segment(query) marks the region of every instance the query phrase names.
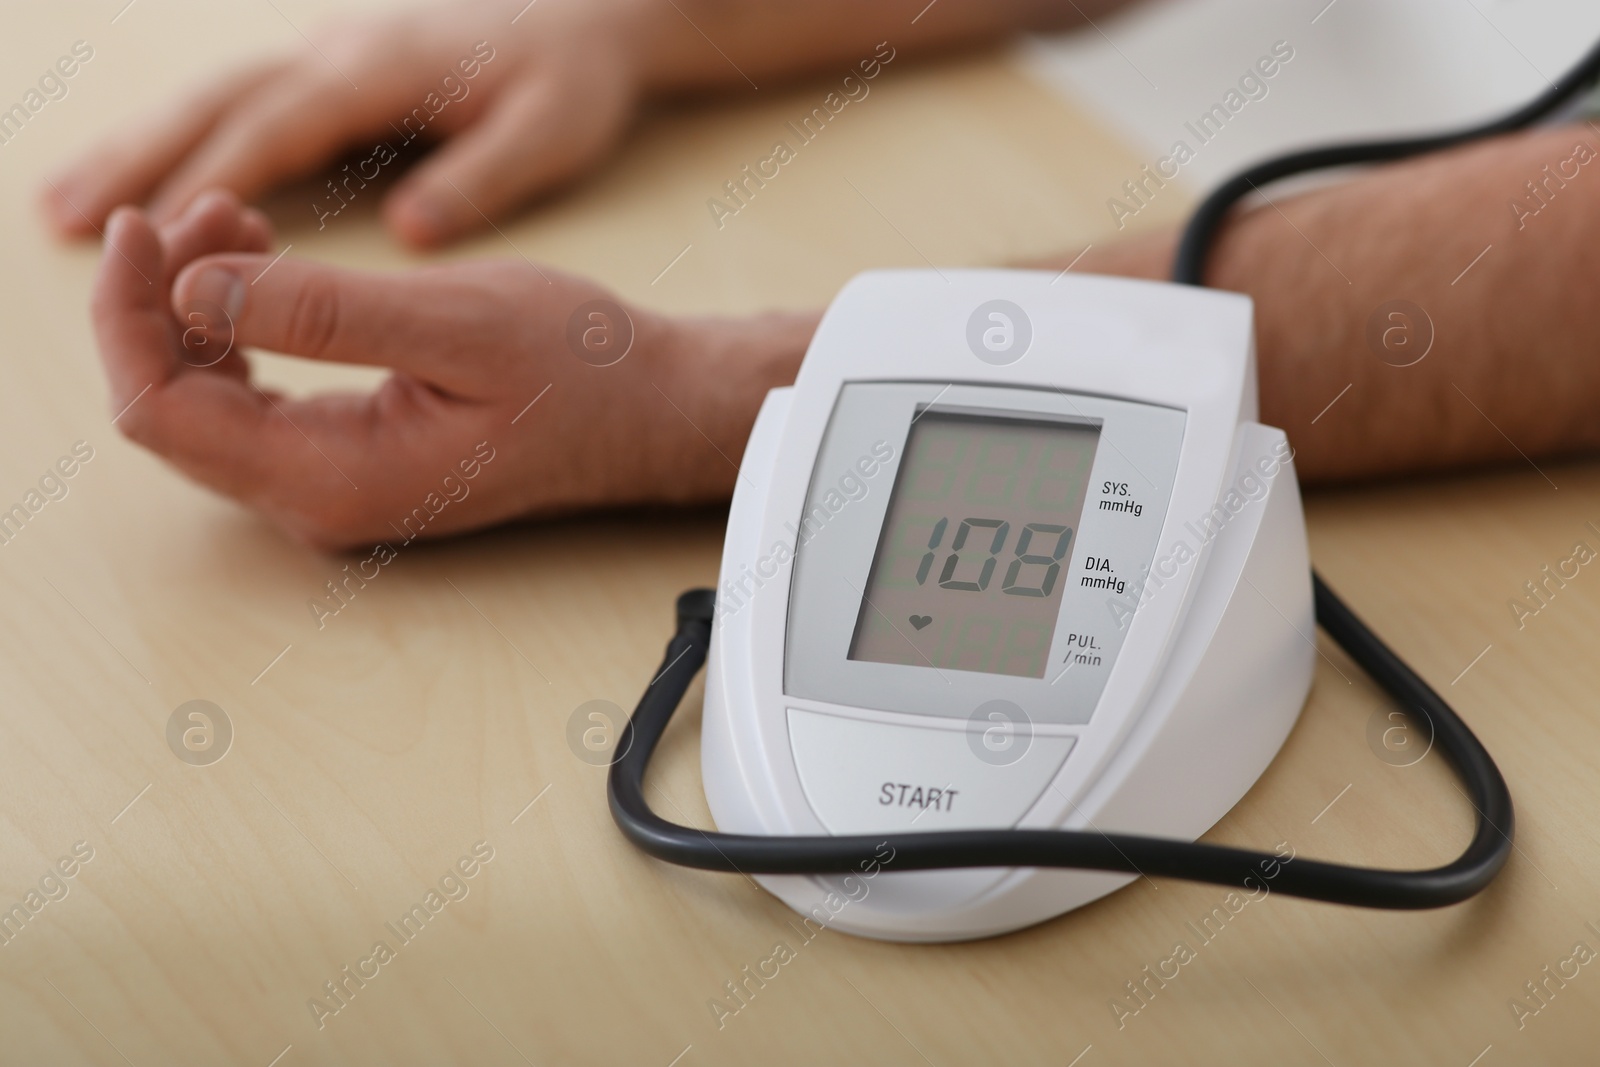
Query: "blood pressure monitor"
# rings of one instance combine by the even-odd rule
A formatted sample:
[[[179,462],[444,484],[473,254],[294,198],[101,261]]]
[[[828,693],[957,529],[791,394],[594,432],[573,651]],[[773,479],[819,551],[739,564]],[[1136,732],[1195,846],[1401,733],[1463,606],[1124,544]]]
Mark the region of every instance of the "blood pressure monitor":
[[[632,843],[666,862],[751,876],[817,925],[885,939],[936,941],[984,936],[1023,927],[1093,900],[1140,876],[1180,878],[1247,890],[1271,878],[1274,893],[1362,907],[1412,909],[1451,906],[1483,890],[1511,858],[1515,816],[1509,789],[1490,755],[1458,713],[1310,569],[1293,454],[1282,431],[1259,424],[1250,301],[1203,288],[1209,251],[1237,202],[1276,180],[1322,168],[1398,160],[1525,128],[1555,113],[1600,78],[1600,44],[1532,101],[1497,119],[1444,134],[1311,148],[1264,160],[1219,185],[1199,205],[1180,236],[1170,284],[1079,275],[1004,271],[875,272],[849,282],[824,316],[793,387],[769,393],[750,435],[733,498],[717,590],[692,589],[677,600],[677,629],[619,740],[607,784],[612,818]],[[1413,719],[1457,773],[1475,815],[1473,838],[1452,862],[1420,871],[1361,867],[1196,841],[1248,790],[1283,744],[1309,692],[1319,627]],[[652,811],[643,787],[650,759],[699,669],[707,664],[701,772],[717,831],[676,824]]]
[[[750,437],[732,502],[712,625],[701,754],[706,796],[720,832],[756,835],[874,835],[1017,828],[1131,832],[1194,840],[1234,805],[1277,753],[1308,695],[1314,658],[1311,572],[1292,454],[1281,431],[1258,424],[1251,305],[1242,295],[1131,280],[1020,271],[905,271],[862,274],[841,291],[822,321],[794,385],[769,394]],[[831,875],[761,875],[760,883],[803,914],[844,897],[831,926],[876,937],[923,940],[975,937],[1025,926],[1103,895],[1138,875],[1097,871],[997,868],[898,872],[884,855],[865,895]]]

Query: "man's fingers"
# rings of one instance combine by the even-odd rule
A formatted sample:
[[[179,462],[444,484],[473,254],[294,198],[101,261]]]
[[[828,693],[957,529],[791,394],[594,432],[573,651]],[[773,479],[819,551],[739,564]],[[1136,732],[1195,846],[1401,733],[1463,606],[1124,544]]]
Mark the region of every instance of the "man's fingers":
[[[363,460],[380,452],[368,446],[376,420],[373,396],[326,397],[298,402],[268,396],[234,373],[189,373],[178,360],[178,334],[165,288],[159,283],[165,266],[162,239],[140,210],[122,207],[107,220],[107,247],[95,282],[92,312],[99,350],[111,385],[112,418],[118,429],[203,484],[267,512],[308,541],[333,543],[362,504],[350,477],[364,477]],[[216,199],[188,214],[167,235],[174,247],[218,238]],[[250,241],[255,224],[248,212],[235,210],[234,238]],[[271,263],[268,256],[237,257]]]
[[[610,143],[626,103],[599,99],[563,99],[552,80],[540,78],[509,85],[481,119],[452,138],[413,171],[390,196],[384,208],[387,221],[401,239],[417,247],[433,247],[485,226],[537,193],[577,174]]]
[[[259,507],[273,492],[273,487],[298,476],[304,485],[316,453],[288,426],[276,427],[270,400],[252,386],[232,376],[186,373],[150,390],[127,409],[119,426],[128,437],[164,458],[201,484]]]
[[[255,209],[242,206],[236,196],[225,190],[210,190],[197,198],[179,218],[159,228],[166,261],[163,285],[169,288],[178,272],[191,261],[205,255],[226,252],[260,253],[270,248],[271,226],[265,216]]]
[[[302,541],[320,548],[337,549],[408,534],[390,523],[404,520],[421,502],[411,471],[449,467],[482,439],[477,427],[435,418],[443,401],[427,386],[397,375],[373,394],[333,394],[293,400],[215,375],[195,374],[181,376],[146,398],[155,401],[136,439],[195,480],[264,513]],[[452,519],[429,528],[428,534],[440,533],[461,522]]]
[[[206,85],[194,86],[151,122],[136,125],[126,133],[109,137],[45,183],[40,190],[40,205],[47,223],[62,237],[86,236],[97,231],[117,205],[141,202],[237,101],[258,88],[282,69],[282,61],[252,67]]]
[[[233,194],[224,190],[212,190],[200,196],[178,220],[159,228],[165,255],[163,288],[170,290],[177,273],[191,261],[206,255],[231,252],[260,253],[271,247],[272,236],[270,223],[260,211],[242,206]],[[179,328],[177,356],[189,367],[229,374],[245,382],[250,378],[249,363],[231,342],[231,331],[217,308],[205,305],[191,305],[175,309]]]
[[[336,72],[327,68],[315,71],[300,69],[264,88],[227,114],[161,187],[152,204],[152,215],[163,220],[176,216],[200,192],[213,186],[229,189],[249,201],[284,180],[307,174],[342,149],[361,131],[372,126],[371,106],[377,102],[358,99],[356,90]]]
[[[128,207],[115,211],[107,223],[106,246],[93,287],[92,314],[100,355],[111,385],[111,404],[120,412],[147,389],[165,383],[177,369],[172,347],[172,319],[163,285],[163,251],[159,236],[140,211]]]
[[[173,286],[172,304],[177,310],[203,301],[221,308],[233,326],[232,339],[237,346],[249,345],[320,360],[386,366],[402,370],[446,390],[471,395],[480,392],[491,371],[488,356],[512,353],[518,341],[493,292],[458,268],[443,268],[396,275],[352,271],[302,260],[261,255],[219,255],[204,258],[184,269]]]
[[[413,457],[398,457],[375,442],[372,396],[322,397],[297,402],[268,394],[234,378],[213,374],[184,374],[149,392],[130,411],[122,427],[130,438],[167,461],[195,481],[270,516],[300,540],[319,547],[343,547],[366,536],[367,512],[381,504],[381,479],[373,477],[373,459],[405,463]]]

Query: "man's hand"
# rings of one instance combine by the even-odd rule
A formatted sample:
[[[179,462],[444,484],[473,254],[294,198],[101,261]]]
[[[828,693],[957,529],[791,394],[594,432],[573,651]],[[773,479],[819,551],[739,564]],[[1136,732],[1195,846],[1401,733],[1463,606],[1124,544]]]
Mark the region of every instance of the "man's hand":
[[[94,234],[117,205],[146,202],[156,223],[172,222],[202,190],[217,187],[249,200],[287,180],[313,174],[348,150],[359,150],[355,182],[342,170],[326,201],[329,211],[387,167],[402,167],[405,148],[442,140],[444,147],[406,175],[384,203],[385,220],[401,239],[417,247],[436,246],[466,234],[596,165],[615,146],[641,100],[653,95],[727,89],[753,92],[760,82],[814,70],[871,78],[895,52],[973,46],[1023,29],[1061,26],[1121,2],[1102,0],[1064,6],[1045,0],[944,0],[935,11],[925,0],[819,0],[789,5],[743,0],[451,0],[389,17],[346,20],[318,31],[298,52],[196,87],[151,121],[131,124],[40,188],[43,214],[57,232],[68,237]]]
[[[138,209],[120,208],[110,219],[107,248],[94,289],[92,313],[118,428],[201,483],[257,509],[304,543],[329,549],[457,532],[517,517],[638,503],[694,503],[726,498],[736,475],[735,463],[766,388],[791,380],[815,321],[812,316],[777,316],[741,321],[682,321],[620,307],[596,285],[521,261],[476,261],[387,275],[352,272],[270,255],[267,221],[226,193],[212,192],[158,232]],[[246,344],[319,360],[392,367],[395,371],[375,393],[294,399],[255,387],[241,351]]]
[[[287,180],[311,174],[349,148],[371,151],[381,142],[397,153],[433,141],[445,146],[406,176],[384,203],[387,222],[400,238],[417,247],[447,242],[593,166],[617,141],[632,115],[639,92],[639,42],[650,26],[633,15],[637,0],[541,0],[518,15],[522,2],[475,0],[327,27],[300,51],[193,89],[156,117],[107,139],[40,190],[46,218],[64,236],[86,236],[101,226],[116,205],[149,201],[156,222],[171,222],[202,190],[221,186],[248,200]]]

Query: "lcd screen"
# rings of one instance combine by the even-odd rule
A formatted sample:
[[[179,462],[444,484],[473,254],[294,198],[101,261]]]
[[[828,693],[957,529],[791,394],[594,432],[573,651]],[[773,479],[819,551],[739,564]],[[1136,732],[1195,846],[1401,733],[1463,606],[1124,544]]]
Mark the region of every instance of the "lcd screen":
[[[1099,438],[1099,426],[1029,418],[940,412],[924,408],[913,420],[864,592],[849,652],[849,659],[1040,678],[1044,674]]]

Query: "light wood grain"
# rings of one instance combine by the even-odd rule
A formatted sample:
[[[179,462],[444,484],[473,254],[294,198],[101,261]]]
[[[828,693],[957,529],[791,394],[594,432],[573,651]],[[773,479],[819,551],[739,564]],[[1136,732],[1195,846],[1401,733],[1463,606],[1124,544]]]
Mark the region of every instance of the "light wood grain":
[[[1213,943],[1200,945],[1186,926],[1221,900],[1215,888],[1146,881],[1045,926],[985,943],[911,948],[826,933],[800,948],[783,907],[746,880],[661,866],[627,847],[606,815],[602,771],[575,759],[564,738],[573,709],[597,698],[629,708],[657,662],[678,590],[713,579],[722,535],[719,514],[626,515],[496,531],[449,544],[409,548],[320,631],[305,604],[345,562],[310,554],[121,441],[110,424],[83,308],[97,250],[51,246],[31,214],[35,182],[100,130],[151,108],[206,67],[296,39],[329,5],[144,0],[110,23],[120,4],[9,6],[0,19],[0,99],[8,99],[77,38],[94,42],[97,58],[0,156],[0,507],[8,507],[80,439],[95,457],[0,555],[0,901],[7,908],[81,840],[94,856],[0,953],[0,1064],[484,1064],[1019,1063],[1527,1064],[1592,1062],[1600,966],[1585,967],[1519,1032],[1507,1002],[1581,941],[1600,949],[1596,850],[1600,573],[1588,567],[1519,631],[1507,601],[1580,539],[1600,547],[1600,466],[1530,468],[1311,498],[1313,554],[1335,585],[1459,706],[1499,759],[1519,803],[1518,852],[1500,881],[1471,904],[1423,914],[1373,913],[1273,898],[1245,909]],[[1132,153],[992,55],[925,66],[902,63],[721,231],[704,201],[825,91],[826,79],[655,116],[597,178],[505,228],[520,254],[601,279],[632,300],[693,313],[817,306],[856,270],[883,265],[1001,263],[1109,239],[1103,200],[1139,163]],[[1279,760],[1210,838],[1403,867],[1444,861],[1466,841],[1472,813],[1437,758],[1397,769],[1368,749],[1368,719],[1387,705],[1325,640],[1313,697]],[[379,268],[406,263],[366,209],[317,234],[311,210],[286,193],[272,208],[296,254]],[[698,690],[665,741],[654,785],[663,812],[708,824],[698,776]],[[217,702],[237,730],[227,758],[204,768],[180,763],[164,739],[172,710],[193,697]],[[411,944],[385,931],[480,840],[495,854]],[[799,956],[720,1030],[706,1004],[783,939]],[[1181,939],[1199,956],[1120,1029],[1109,1003]],[[306,1003],[383,938],[396,955],[319,1030]],[[298,390],[371,376],[274,359],[270,379]],[[1139,223],[1171,221],[1187,206],[1175,190]],[[495,234],[451,255],[509,254]]]

